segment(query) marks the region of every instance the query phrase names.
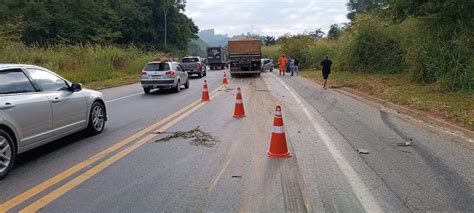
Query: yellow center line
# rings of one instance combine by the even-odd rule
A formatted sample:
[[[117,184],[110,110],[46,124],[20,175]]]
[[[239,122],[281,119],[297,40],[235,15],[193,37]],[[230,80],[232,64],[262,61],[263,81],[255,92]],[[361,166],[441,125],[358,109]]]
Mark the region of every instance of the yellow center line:
[[[148,135],[148,136],[140,140],[129,147],[114,155],[70,181],[38,200],[34,202],[20,211],[20,213],[26,213],[35,212],[42,208],[66,193],[105,169],[117,161],[123,158],[152,139],[156,137],[156,135]],[[208,102],[202,102],[185,113],[170,122],[156,131],[163,132],[177,123],[187,117],[195,111],[205,105]],[[212,96],[211,97],[217,96],[217,93]]]
[[[84,161],[77,164],[70,168],[47,180],[22,193],[0,205],[0,213],[6,212],[12,208],[38,194],[74,174],[92,164],[98,161],[108,154],[109,154],[119,149],[132,142],[162,125],[193,107],[197,104],[201,103],[201,100],[198,100],[160,121],[136,133],[128,138],[123,140],[116,144],[106,149]],[[210,93],[213,95],[210,97],[214,97],[215,95],[224,85],[222,85]]]

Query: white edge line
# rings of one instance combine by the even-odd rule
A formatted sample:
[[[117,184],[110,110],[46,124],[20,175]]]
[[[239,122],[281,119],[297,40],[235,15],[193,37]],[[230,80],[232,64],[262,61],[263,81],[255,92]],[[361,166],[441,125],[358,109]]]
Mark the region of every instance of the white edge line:
[[[318,123],[314,117],[309,111],[298,96],[298,95],[293,92],[288,85],[276,76],[272,74],[290,93],[296,101],[298,105],[302,108],[307,117],[311,122],[314,128],[328,149],[331,155],[336,162],[339,168],[344,174],[353,191],[366,211],[369,212],[383,212],[382,208],[377,201],[373,196],[368,188],[357,173],[344,156],[337,148],[327,133],[323,128],[320,123]]]
[[[122,97],[106,101],[104,102],[106,103],[110,103],[124,99],[135,96],[142,94],[144,93],[142,92],[138,93],[137,93]]]

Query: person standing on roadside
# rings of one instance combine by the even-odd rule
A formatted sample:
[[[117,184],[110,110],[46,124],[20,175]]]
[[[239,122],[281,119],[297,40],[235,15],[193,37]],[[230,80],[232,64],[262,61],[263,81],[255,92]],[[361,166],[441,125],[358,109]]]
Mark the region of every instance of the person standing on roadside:
[[[285,55],[284,53],[278,60],[279,66],[279,75],[281,76],[282,74],[285,75],[287,60],[286,56]]]
[[[323,88],[326,89],[327,89],[327,80],[329,76],[330,72],[331,74],[331,69],[332,61],[330,60],[328,55],[326,55],[324,60],[322,60],[320,64],[322,68],[322,72],[324,81],[324,85]]]
[[[294,58],[294,66],[293,70],[295,74],[296,73],[297,76],[299,76],[299,66],[298,68],[299,64],[299,60],[295,57]]]
[[[293,76],[293,74],[295,67],[295,57],[291,57],[290,60],[290,68],[291,76]]]
[[[291,72],[291,68],[290,65],[291,58],[287,58],[286,67],[286,72]]]

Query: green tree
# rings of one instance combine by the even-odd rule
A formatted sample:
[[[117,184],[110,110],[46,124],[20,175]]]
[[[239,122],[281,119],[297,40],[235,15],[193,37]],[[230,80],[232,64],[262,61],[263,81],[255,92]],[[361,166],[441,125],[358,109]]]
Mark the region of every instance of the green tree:
[[[335,40],[339,38],[342,33],[342,30],[340,26],[336,24],[332,24],[334,25],[331,25],[327,35],[327,38],[330,39]]]
[[[274,36],[265,36],[264,39],[264,44],[268,46],[273,45],[276,43],[276,40]]]
[[[316,29],[316,30],[309,33],[309,36],[313,37],[315,39],[320,39],[324,37],[325,36],[325,32],[322,31],[321,28],[320,28]]]
[[[361,14],[370,11],[383,9],[387,8],[389,4],[389,0],[349,0],[347,4],[347,9],[348,7],[349,13],[347,14],[347,18],[353,22],[357,14]]]

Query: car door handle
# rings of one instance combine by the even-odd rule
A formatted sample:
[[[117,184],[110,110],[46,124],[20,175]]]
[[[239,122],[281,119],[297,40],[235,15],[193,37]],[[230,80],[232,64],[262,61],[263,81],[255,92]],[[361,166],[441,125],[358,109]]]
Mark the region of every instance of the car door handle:
[[[6,103],[2,106],[0,106],[0,109],[10,109],[14,107],[15,107],[15,105],[11,103],[8,102]]]
[[[50,102],[55,103],[60,103],[61,101],[61,99],[57,97],[55,99]]]

